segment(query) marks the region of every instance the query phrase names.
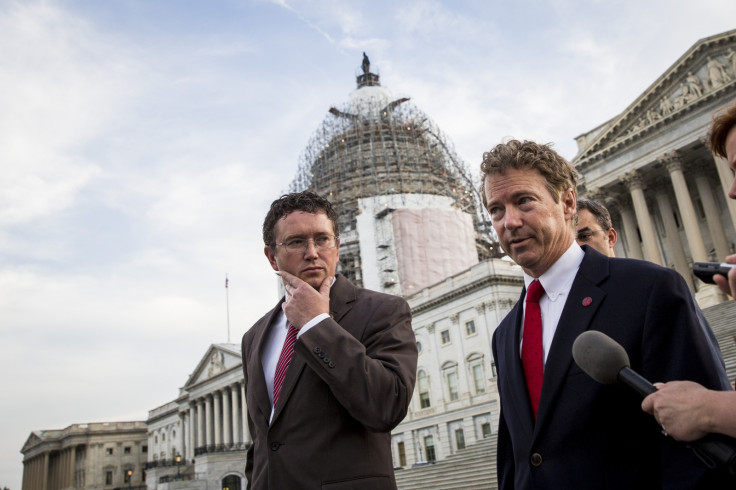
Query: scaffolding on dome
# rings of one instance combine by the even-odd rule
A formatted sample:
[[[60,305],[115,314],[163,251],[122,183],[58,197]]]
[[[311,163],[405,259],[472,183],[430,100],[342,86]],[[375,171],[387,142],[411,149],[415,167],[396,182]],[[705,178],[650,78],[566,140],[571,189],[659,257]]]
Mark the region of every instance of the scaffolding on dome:
[[[340,214],[338,225],[342,236],[340,264],[342,274],[361,285],[358,244],[349,244],[349,232],[355,229],[356,216],[359,212],[358,199],[391,194],[427,194],[451,197],[455,208],[473,216],[479,259],[495,257],[500,250],[490,225],[483,215],[480,196],[467,168],[455,152],[450,142],[432,120],[406,98],[387,99],[387,91],[380,96],[356,97],[340,108],[332,107],[320,127],[316,130],[299,159],[298,171],[290,186],[290,192],[310,190],[326,197],[333,203]],[[358,92],[380,88],[379,77],[370,72],[364,55],[363,75],[357,76]]]

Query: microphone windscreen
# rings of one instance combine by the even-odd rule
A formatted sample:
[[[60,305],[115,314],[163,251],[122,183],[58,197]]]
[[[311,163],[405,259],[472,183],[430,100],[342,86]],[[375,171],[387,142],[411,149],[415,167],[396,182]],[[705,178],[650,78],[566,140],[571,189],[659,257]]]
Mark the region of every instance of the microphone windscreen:
[[[573,343],[572,354],[575,361],[582,370],[599,383],[610,384],[618,382],[618,373],[625,367],[629,366],[628,355],[622,346],[602,332],[591,330],[579,335]]]

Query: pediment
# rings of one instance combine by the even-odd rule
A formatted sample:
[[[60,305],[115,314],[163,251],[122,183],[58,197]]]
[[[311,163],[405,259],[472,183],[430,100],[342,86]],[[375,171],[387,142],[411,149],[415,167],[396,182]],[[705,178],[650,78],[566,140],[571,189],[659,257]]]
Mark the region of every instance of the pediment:
[[[736,90],[736,29],[724,33],[700,40],[663,74],[622,113],[589,133],[578,137],[583,146],[574,160],[577,165],[589,160],[595,160],[632,142],[652,131],[665,129],[669,124],[676,124],[679,117],[706,102]]]
[[[24,453],[30,450],[34,447],[44,442],[44,440],[39,432],[35,431],[30,434],[30,435],[24,444],[21,450],[21,453]]]
[[[194,371],[190,376],[184,388],[185,389],[189,387],[216,377],[222,373],[230,370],[231,368],[242,365],[240,346],[237,344],[212,344],[198,364]]]

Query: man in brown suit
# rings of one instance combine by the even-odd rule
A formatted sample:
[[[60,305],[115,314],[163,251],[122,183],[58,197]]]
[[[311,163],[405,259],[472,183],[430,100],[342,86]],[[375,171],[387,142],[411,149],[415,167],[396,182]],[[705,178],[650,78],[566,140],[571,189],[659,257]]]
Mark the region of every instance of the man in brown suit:
[[[416,373],[417,351],[408,304],[401,298],[359,288],[335,273],[339,254],[337,215],[328,201],[310,192],[287,194],[273,203],[263,225],[264,253],[283,282],[286,296],[244,334],[242,351],[249,428],[254,444],[248,449],[245,472],[250,490],[311,489],[396,489],[392,463],[390,431],[405,417],[413,391]]]

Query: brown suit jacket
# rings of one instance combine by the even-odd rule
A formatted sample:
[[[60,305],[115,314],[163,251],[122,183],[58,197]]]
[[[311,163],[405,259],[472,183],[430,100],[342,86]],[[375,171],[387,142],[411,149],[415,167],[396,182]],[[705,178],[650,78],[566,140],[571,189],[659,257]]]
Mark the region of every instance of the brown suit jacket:
[[[285,377],[272,422],[269,427],[271,408],[262,366],[261,354],[268,331],[281,308],[282,301],[248,330],[243,337],[242,350],[249,429],[254,443],[248,451],[245,469],[249,490],[333,489],[395,489],[390,432],[405,417],[414,388],[417,360],[417,348],[411,324],[411,311],[406,301],[399,297],[358,288],[339,274],[330,291],[330,317],[317,324],[297,340],[293,357]]]

